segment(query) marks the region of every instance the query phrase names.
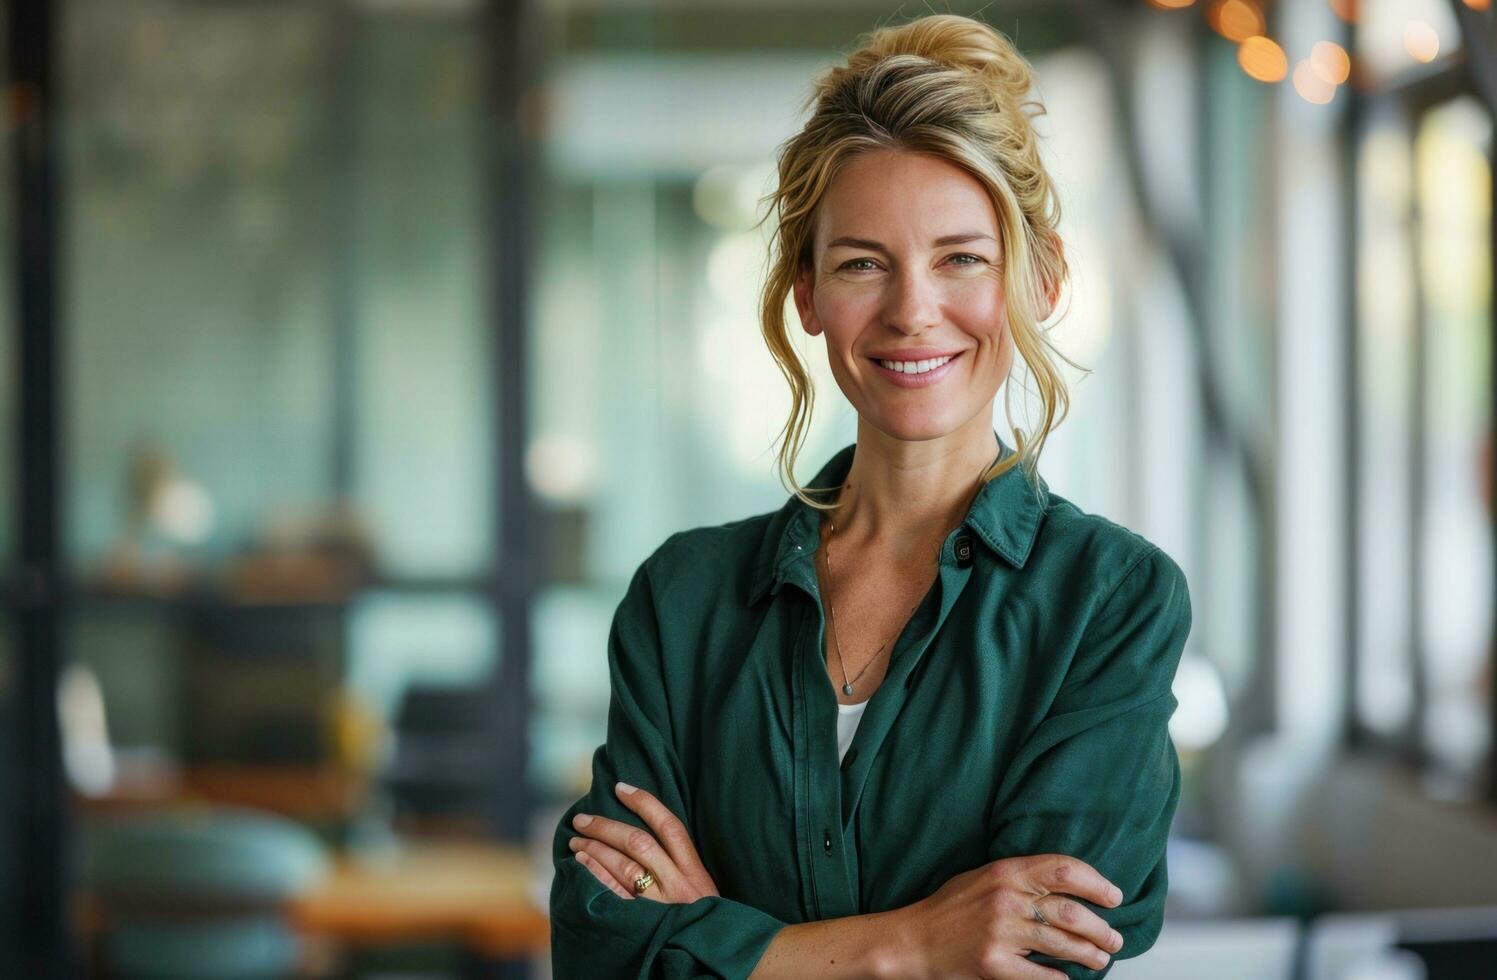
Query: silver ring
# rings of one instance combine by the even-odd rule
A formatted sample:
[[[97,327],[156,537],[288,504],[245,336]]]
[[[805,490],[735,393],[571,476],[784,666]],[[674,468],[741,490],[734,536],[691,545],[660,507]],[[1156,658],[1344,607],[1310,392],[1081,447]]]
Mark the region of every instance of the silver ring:
[[[1043,924],[1050,925],[1035,902],[1031,902],[1031,908],[1035,919]]]

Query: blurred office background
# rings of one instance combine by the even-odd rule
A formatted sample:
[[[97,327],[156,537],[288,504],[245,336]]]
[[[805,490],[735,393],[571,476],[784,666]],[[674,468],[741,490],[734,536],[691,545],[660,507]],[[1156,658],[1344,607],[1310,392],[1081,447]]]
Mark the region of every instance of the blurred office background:
[[[777,144],[796,130],[811,80],[868,28],[932,8],[866,0],[12,0],[5,6],[0,440],[0,975],[22,977],[546,977],[550,838],[560,812],[585,790],[607,717],[607,629],[632,569],[672,531],[762,513],[784,503],[771,449],[789,398],[758,333],[755,307],[768,226],[757,226]],[[1171,846],[1169,920],[1155,950],[1114,977],[1453,978],[1497,976],[1497,763],[1493,753],[1494,183],[1497,17],[1488,0],[945,0],[1005,31],[1035,63],[1075,278],[1053,337],[1090,375],[1072,372],[1074,408],[1040,465],[1055,490],[1156,540],[1187,570],[1195,608],[1172,727],[1187,778]],[[804,338],[822,393],[801,479],[856,432],[817,345]]]

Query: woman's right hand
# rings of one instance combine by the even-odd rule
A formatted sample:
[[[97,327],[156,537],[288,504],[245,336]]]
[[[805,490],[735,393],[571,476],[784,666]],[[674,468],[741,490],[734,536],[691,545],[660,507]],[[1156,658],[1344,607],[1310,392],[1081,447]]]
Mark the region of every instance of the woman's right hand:
[[[1122,893],[1087,863],[1062,854],[1046,854],[1001,859],[953,877],[932,895],[899,911],[907,959],[894,970],[899,976],[928,978],[977,977],[986,980],[1065,980],[1065,973],[1025,959],[1030,952],[1038,952],[1100,970],[1122,946],[1122,938],[1100,916],[1067,896],[1079,897],[1108,908],[1120,905]],[[1036,920],[1032,907],[1038,907],[1049,924]]]

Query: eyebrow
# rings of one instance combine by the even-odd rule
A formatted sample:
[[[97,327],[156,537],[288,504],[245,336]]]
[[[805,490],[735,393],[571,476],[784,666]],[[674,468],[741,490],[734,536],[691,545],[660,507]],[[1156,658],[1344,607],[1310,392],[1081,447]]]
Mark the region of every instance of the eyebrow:
[[[979,232],[963,232],[940,237],[934,240],[933,247],[939,247],[966,243],[979,240],[996,241],[992,236]],[[888,249],[880,243],[872,240],[843,236],[828,242],[827,248],[838,247],[846,247],[859,248],[887,253]]]

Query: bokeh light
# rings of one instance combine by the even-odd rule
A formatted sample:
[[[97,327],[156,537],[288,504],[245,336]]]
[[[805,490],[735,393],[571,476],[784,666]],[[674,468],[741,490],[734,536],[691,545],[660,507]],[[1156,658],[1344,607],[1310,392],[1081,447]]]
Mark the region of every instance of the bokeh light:
[[[1437,31],[1429,24],[1422,21],[1410,21],[1404,26],[1404,46],[1409,55],[1418,61],[1425,63],[1432,61],[1438,55],[1440,48],[1440,41]]]
[[[1333,85],[1343,84],[1348,79],[1350,72],[1350,59],[1346,51],[1340,45],[1330,41],[1320,41],[1313,46],[1310,59],[1313,68],[1323,79]]]
[[[1344,22],[1353,23],[1357,20],[1359,12],[1359,0],[1328,0],[1328,4],[1334,14]]]
[[[1266,28],[1266,22],[1261,9],[1257,3],[1246,0],[1217,0],[1207,12],[1207,19],[1210,26],[1229,41],[1240,42],[1257,35],[1263,34]]]
[[[1282,80],[1287,75],[1287,56],[1281,47],[1269,38],[1262,36],[1255,36],[1246,39],[1239,45],[1237,58],[1240,66],[1249,77],[1262,82],[1270,83]]]
[[[1328,81],[1317,72],[1309,58],[1297,62],[1293,75],[1293,83],[1296,90],[1305,100],[1314,104],[1325,104],[1331,101],[1337,87]]]

